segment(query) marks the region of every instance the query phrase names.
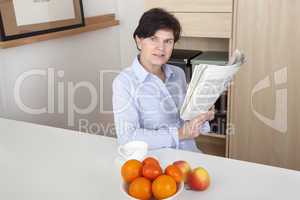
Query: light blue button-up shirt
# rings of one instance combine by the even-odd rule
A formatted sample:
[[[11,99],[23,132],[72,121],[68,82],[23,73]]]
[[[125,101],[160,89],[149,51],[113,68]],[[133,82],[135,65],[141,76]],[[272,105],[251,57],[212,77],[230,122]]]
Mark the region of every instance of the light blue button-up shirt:
[[[184,121],[180,118],[179,111],[183,103],[187,89],[187,85],[184,71],[178,67],[166,64],[163,68],[166,77],[164,82],[155,75],[146,71],[136,57],[131,67],[124,70],[117,76],[113,82],[113,106],[115,125],[118,141],[120,145],[135,140],[144,141],[148,144],[150,149],[154,149],[167,147],[178,148],[193,151],[199,151],[193,139],[183,140],[179,140],[178,135],[178,128],[182,127]],[[210,128],[207,121],[199,131],[204,132],[208,132]]]

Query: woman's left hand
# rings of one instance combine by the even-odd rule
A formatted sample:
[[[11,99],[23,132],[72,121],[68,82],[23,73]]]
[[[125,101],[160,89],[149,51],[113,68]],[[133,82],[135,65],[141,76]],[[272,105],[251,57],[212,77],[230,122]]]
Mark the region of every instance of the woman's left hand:
[[[215,116],[215,106],[214,105],[209,109],[208,113],[209,117],[208,118],[209,121],[213,120]]]

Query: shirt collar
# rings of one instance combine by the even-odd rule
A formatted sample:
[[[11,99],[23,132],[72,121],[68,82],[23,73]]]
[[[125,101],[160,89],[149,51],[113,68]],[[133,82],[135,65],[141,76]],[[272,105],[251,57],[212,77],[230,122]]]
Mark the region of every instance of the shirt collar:
[[[132,66],[134,72],[136,76],[139,80],[141,82],[145,81],[145,80],[150,73],[146,70],[144,68],[140,63],[138,57],[138,55],[134,60]],[[166,63],[163,67],[164,72],[166,77],[166,81],[172,76],[174,75],[174,72],[171,67],[167,64]]]
[[[166,81],[170,79],[169,78],[175,74],[172,68],[167,64],[166,63],[163,67],[164,72],[166,77]]]
[[[143,82],[149,74],[149,72],[145,70],[143,66],[141,65],[139,61],[138,56],[134,59],[132,66],[132,68],[136,76],[140,81],[141,82]]]

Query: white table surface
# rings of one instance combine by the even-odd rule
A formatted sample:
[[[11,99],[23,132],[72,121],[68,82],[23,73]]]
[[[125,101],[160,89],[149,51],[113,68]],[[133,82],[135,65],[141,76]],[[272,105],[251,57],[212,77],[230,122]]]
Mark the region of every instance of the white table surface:
[[[105,199],[120,200],[125,199],[120,190],[120,174],[115,163],[117,144],[115,139],[73,131],[4,119],[0,119],[0,200],[100,200]],[[300,172],[263,165],[189,152],[171,149],[163,149],[149,152],[159,158],[163,166],[176,160],[187,160],[193,167],[202,166],[209,171],[212,181],[210,186],[205,192],[183,191],[177,199],[184,200],[191,200],[196,199],[207,200],[236,199],[240,200],[267,199],[273,200],[300,199]]]

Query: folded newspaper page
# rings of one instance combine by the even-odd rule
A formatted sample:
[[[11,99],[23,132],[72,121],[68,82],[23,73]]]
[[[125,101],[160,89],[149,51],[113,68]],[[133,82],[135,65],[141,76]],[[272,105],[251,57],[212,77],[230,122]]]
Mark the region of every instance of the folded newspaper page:
[[[180,115],[183,120],[190,120],[202,113],[207,112],[215,103],[221,94],[226,90],[228,85],[232,79],[235,73],[239,70],[240,66],[244,63],[245,59],[244,55],[240,51],[236,50],[233,55],[230,59],[227,65],[224,66],[216,65],[200,64],[195,66],[191,81],[188,87],[187,93],[183,104],[180,111]]]

